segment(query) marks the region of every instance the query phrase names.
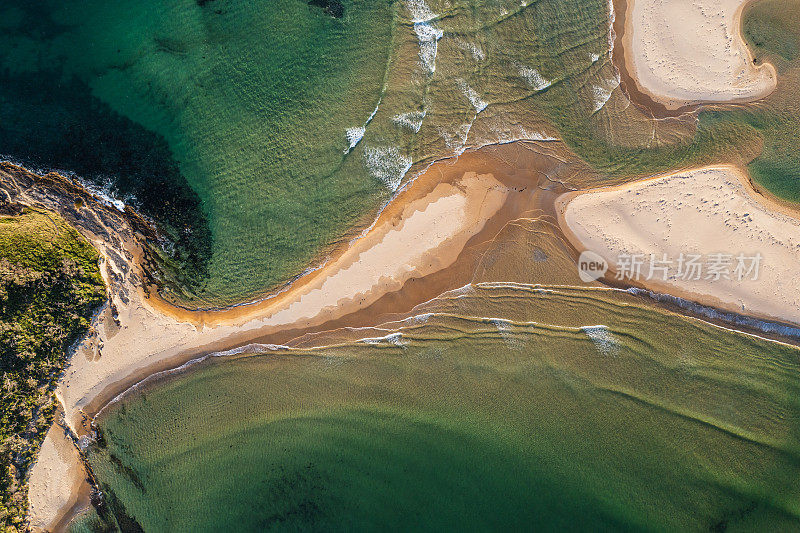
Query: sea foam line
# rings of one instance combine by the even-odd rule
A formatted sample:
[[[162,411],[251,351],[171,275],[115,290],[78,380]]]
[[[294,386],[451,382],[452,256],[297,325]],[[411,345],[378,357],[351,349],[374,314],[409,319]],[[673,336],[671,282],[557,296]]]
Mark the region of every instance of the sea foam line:
[[[619,342],[606,325],[595,325],[593,326],[583,326],[580,328],[587,336],[595,346],[600,353],[607,356],[616,356],[619,351]]]
[[[620,77],[618,72],[615,72],[615,76],[607,80],[604,80],[602,84],[592,85],[594,98],[593,107],[593,113],[596,113],[604,107],[611,97],[614,91],[620,84]]]
[[[438,47],[438,42],[443,36],[443,31],[437,28],[433,22],[437,16],[431,10],[423,0],[407,0],[405,3],[406,7],[409,12],[413,26],[419,45],[419,54],[420,61],[424,69],[430,74],[435,73],[435,64]]]
[[[467,98],[475,109],[477,114],[481,113],[489,104],[481,98],[478,93],[463,80],[456,80],[462,92]]]
[[[394,192],[397,190],[405,175],[414,163],[411,158],[400,153],[399,147],[395,146],[385,146],[383,147],[367,147],[364,151],[364,157],[367,168],[372,175],[383,182],[390,191]]]
[[[372,112],[367,119],[363,126],[359,127],[354,127],[347,129],[345,133],[349,146],[344,152],[345,155],[349,154],[357,145],[362,139],[368,126],[375,116],[379,108],[382,98],[381,96]]]
[[[775,334],[795,339],[800,339],[800,327],[767,321],[730,312],[723,311],[672,295],[659,293],[634,287],[630,287],[625,291],[631,294],[645,296],[659,302],[672,304],[696,314],[711,319],[720,320],[737,326],[750,328],[770,334]]]
[[[427,112],[424,110],[422,111],[414,111],[397,114],[392,118],[392,122],[401,127],[405,127],[417,134],[421,128],[422,124]]]
[[[21,161],[0,153],[0,161],[14,165],[35,174],[43,176],[51,172],[56,173],[73,181],[93,196],[97,202],[107,207],[113,207],[121,212],[125,211],[126,203],[130,204],[136,201],[135,196],[129,196],[123,200],[114,196],[112,189],[112,179],[107,176],[102,185],[98,185],[72,171],[56,168],[50,168],[30,166]]]
[[[544,78],[539,71],[534,68],[528,67],[524,65],[519,65],[518,70],[520,76],[525,80],[528,85],[536,91],[541,91],[551,86],[553,82]]]

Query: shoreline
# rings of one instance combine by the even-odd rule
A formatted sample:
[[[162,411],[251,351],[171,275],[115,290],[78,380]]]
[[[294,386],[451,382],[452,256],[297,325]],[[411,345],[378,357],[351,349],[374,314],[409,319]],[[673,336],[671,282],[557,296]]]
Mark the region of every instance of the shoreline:
[[[580,162],[565,164],[558,156],[566,149],[560,144],[519,141],[502,145],[492,145],[431,166],[416,184],[397,196],[362,239],[349,242],[351,246],[364,246],[370,239],[363,240],[388,224],[395,228],[399,221],[425,211],[427,206],[454,195],[435,191],[441,184],[453,184],[469,172],[475,175],[489,174],[508,190],[500,206],[484,222],[480,229],[458,246],[451,263],[418,277],[410,277],[393,289],[382,286],[382,294],[369,303],[360,302],[353,307],[341,309],[337,300],[336,308],[321,319],[301,319],[282,325],[252,325],[252,315],[235,312],[215,325],[208,319],[218,320],[217,316],[203,316],[189,324],[172,317],[160,316],[174,327],[159,330],[158,338],[173,335],[172,346],[156,349],[152,357],[143,357],[138,365],[123,366],[120,373],[112,373],[85,392],[89,395],[63,397],[69,390],[70,379],[67,372],[58,392],[59,401],[78,417],[68,421],[75,435],[89,434],[93,420],[110,402],[147,379],[169,379],[176,368],[201,358],[209,359],[220,352],[233,351],[248,345],[278,345],[307,335],[346,327],[371,327],[411,310],[415,305],[471,282],[483,246],[492,240],[505,225],[533,211],[541,212],[558,222],[560,230],[577,255],[581,247],[563,219],[564,206],[570,199],[587,193],[620,188],[661,177],[662,175],[611,187],[580,189],[593,181],[591,175],[576,178],[576,168],[587,172]],[[277,307],[343,268],[341,261],[346,251],[296,287],[284,292],[274,303]],[[79,367],[88,365],[81,356],[102,357],[94,338],[88,340],[73,356]],[[98,320],[113,330],[113,321],[109,322],[110,310],[105,309]],[[151,297],[136,304],[147,307],[154,301]],[[160,312],[157,304],[149,310],[157,318]],[[194,342],[184,345],[183,338],[195,338]],[[669,303],[655,301],[654,305],[670,307]],[[692,311],[683,308],[681,314],[692,316]],[[565,184],[553,178],[565,175]],[[109,268],[114,268],[112,257],[108,254]],[[677,292],[670,288],[664,294],[673,295]],[[148,338],[139,341],[148,346]],[[346,266],[355,264],[351,257]],[[694,296],[687,301],[699,301]],[[712,302],[710,308],[720,308]],[[160,372],[171,373],[159,377]]]
[[[613,0],[613,6],[615,17],[614,23],[615,43],[611,61],[620,73],[622,87],[631,102],[647,112],[655,119],[677,117],[694,113],[704,105],[723,104],[745,104],[766,98],[777,89],[777,73],[775,67],[769,61],[757,66],[756,70],[760,72],[765,68],[771,75],[772,82],[768,90],[737,97],[727,97],[720,99],[720,94],[714,94],[714,88],[706,88],[704,93],[693,98],[679,98],[665,94],[658,94],[652,90],[644,87],[637,72],[634,56],[633,36],[634,30],[633,13],[636,2],[651,1],[655,0]],[[746,65],[752,67],[754,63],[754,57],[742,32],[742,17],[746,8],[757,0],[743,0],[737,8],[733,17],[733,29],[739,44],[746,54]],[[687,74],[684,78],[692,77]]]
[[[505,224],[533,206],[549,208],[541,203],[552,205],[552,200],[564,190],[560,190],[547,201],[521,201],[512,197],[489,219],[481,230],[467,240],[453,259],[450,265],[422,276],[409,278],[402,285],[391,290],[381,289],[381,296],[367,306],[358,305],[348,310],[327,313],[324,319],[319,318],[294,322],[286,325],[266,326],[256,329],[243,327],[266,312],[272,312],[330,275],[331,271],[342,267],[338,263],[351,248],[347,248],[288,291],[283,292],[277,298],[261,302],[258,306],[227,309],[217,313],[199,312],[200,316],[188,316],[198,329],[234,327],[230,335],[219,336],[211,342],[178,352],[141,367],[95,392],[91,400],[83,404],[84,426],[111,400],[150,375],[172,369],[204,356],[253,343],[279,345],[286,341],[306,334],[349,326],[366,327],[381,323],[385,316],[407,312],[416,304],[468,283],[471,276],[471,266],[475,249],[483,243],[490,240]],[[478,172],[491,172],[493,166],[507,164],[495,158],[491,151],[518,151],[523,144],[540,145],[535,141],[519,141],[502,145],[491,145],[472,152],[466,152],[458,158],[442,160],[417,179],[418,183],[398,195],[393,203],[386,208],[372,228],[379,228],[395,219],[423,192],[432,190],[435,186],[452,180],[467,168],[479,168]],[[518,184],[521,191],[527,188],[529,195],[536,196],[543,192],[523,178],[498,175],[496,171],[493,176],[506,185],[510,179]],[[532,168],[528,173],[540,187],[563,188],[562,184],[548,181],[544,174]],[[540,157],[563,164],[550,154],[542,153]],[[155,300],[154,309],[160,312],[163,301]],[[147,303],[154,303],[151,297]]]
[[[559,223],[565,236],[576,250],[580,252],[587,250],[599,251],[588,247],[585,236],[582,240],[568,221],[567,209],[576,198],[594,194],[599,196],[620,193],[640,195],[642,188],[660,181],[683,178],[694,173],[709,171],[720,171],[732,176],[745,193],[736,200],[747,201],[768,211],[790,219],[800,226],[800,208],[793,208],[767,197],[754,188],[746,171],[734,164],[695,167],[659,174],[625,184],[567,193],[557,200],[557,206]],[[734,301],[701,291],[688,289],[678,284],[651,280],[646,281],[625,279],[620,281],[615,279],[615,265],[609,260],[609,269],[604,278],[610,286],[627,286],[675,297],[707,307],[744,317],[748,317],[774,324],[792,326],[800,326],[800,315],[793,317],[778,313],[772,313],[750,307],[743,314],[742,301]],[[670,226],[669,220],[660,222],[665,226]],[[584,206],[584,212],[592,207]],[[647,237],[655,242],[656,237]],[[634,194],[633,190],[641,191]]]
[[[688,105],[675,109],[671,109],[656,100],[646,91],[641,88],[635,78],[631,73],[630,60],[630,53],[625,41],[630,39],[631,30],[630,17],[634,0],[612,0],[612,8],[614,12],[613,30],[614,34],[614,47],[612,53],[612,63],[619,73],[621,87],[630,102],[655,119],[675,118],[693,114],[698,111],[700,105]]]
[[[90,433],[93,416],[105,403],[148,375],[178,366],[202,355],[281,338],[294,338],[307,333],[350,325],[362,326],[381,322],[384,316],[400,313],[447,290],[469,283],[480,246],[490,241],[505,224],[536,205],[542,196],[554,196],[566,190],[560,182],[548,182],[546,177],[564,171],[565,176],[574,176],[573,166],[558,156],[566,150],[560,143],[520,142],[487,147],[436,163],[391,202],[361,239],[348,242],[345,251],[283,293],[259,305],[213,312],[170,314],[166,302],[147,296],[139,271],[138,256],[132,232],[126,229],[120,213],[84,211],[82,216],[90,221],[67,217],[99,250],[103,259],[101,266],[110,295],[109,302],[98,315],[91,335],[77,347],[55,393],[65,412],[65,423],[76,438]],[[386,278],[383,266],[376,269],[365,290],[339,295],[320,289],[319,284],[358,265],[361,254],[381,245],[396,247],[406,242],[411,267]],[[16,201],[59,211],[76,209],[72,196],[31,190],[6,176],[5,188],[15,188],[11,197]],[[316,288],[323,300],[316,299],[280,320],[269,320]],[[518,161],[531,161],[529,170],[519,170]],[[34,465],[30,476],[47,476]],[[426,235],[432,247],[428,248],[418,235]],[[42,467],[48,458],[40,456],[36,463]],[[439,223],[432,223],[431,215],[443,217]],[[352,286],[341,278],[340,289]],[[444,236],[436,232],[450,227]],[[385,252],[374,257],[393,256]],[[407,223],[410,229],[401,231]]]

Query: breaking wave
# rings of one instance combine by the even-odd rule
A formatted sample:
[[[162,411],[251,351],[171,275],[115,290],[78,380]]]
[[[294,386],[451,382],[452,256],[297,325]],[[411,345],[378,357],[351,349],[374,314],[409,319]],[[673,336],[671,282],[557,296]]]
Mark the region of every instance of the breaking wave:
[[[530,87],[537,91],[543,90],[551,86],[552,82],[544,78],[536,69],[521,65],[518,69],[520,75]]]
[[[477,92],[464,81],[462,80],[458,80],[458,84],[464,94],[478,113],[482,112],[488,105],[488,103],[482,99],[480,97]]]
[[[606,325],[596,325],[594,326],[584,326],[580,328],[587,336],[595,346],[600,353],[607,356],[613,356],[617,355],[619,351],[620,343]]]
[[[369,147],[364,150],[365,163],[367,168],[371,175],[383,182],[390,191],[396,191],[405,175],[411,167],[413,163],[411,158],[400,153],[400,149],[396,146],[390,146],[386,147]]]
[[[396,115],[392,118],[392,122],[398,126],[407,128],[417,134],[421,128],[424,119],[426,115],[426,111],[413,111],[411,112],[407,112]]]

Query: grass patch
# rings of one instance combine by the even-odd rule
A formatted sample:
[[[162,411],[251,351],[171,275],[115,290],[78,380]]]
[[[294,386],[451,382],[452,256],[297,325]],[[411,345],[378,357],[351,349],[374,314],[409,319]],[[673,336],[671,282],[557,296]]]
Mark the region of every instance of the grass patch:
[[[65,366],[68,347],[87,331],[93,311],[105,298],[104,286],[98,264],[99,255],[83,237],[56,214],[35,210],[27,210],[18,216],[0,216],[0,531],[25,531],[27,508],[27,475],[51,422],[56,405],[53,391],[57,380]]]

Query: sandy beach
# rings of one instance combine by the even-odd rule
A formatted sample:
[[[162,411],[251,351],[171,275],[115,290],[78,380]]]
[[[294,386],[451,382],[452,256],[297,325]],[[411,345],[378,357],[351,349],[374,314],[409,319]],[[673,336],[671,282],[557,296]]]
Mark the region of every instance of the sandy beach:
[[[249,308],[238,309],[236,313],[202,313],[202,323],[192,323],[164,312],[153,299],[147,299],[137,290],[122,290],[112,295],[116,318],[108,310],[102,314],[93,334],[79,347],[57,390],[67,421],[76,433],[80,434],[85,408],[109,387],[159,363],[187,359],[190,353],[202,354],[227,349],[283,328],[305,328],[318,325],[368,306],[385,294],[398,289],[410,278],[425,276],[451,265],[465,245],[501,207],[508,191],[492,176],[466,173],[454,183],[442,183],[396,212],[390,211],[368,233],[306,280],[290,290]],[[105,250],[107,284],[113,286],[114,280],[130,278],[134,273],[116,261],[110,250]],[[103,242],[95,245],[102,250]]]
[[[29,498],[32,512],[30,526],[34,532],[52,529],[54,517],[58,518],[68,513],[78,503],[82,493],[88,492],[88,485],[86,481],[86,473],[73,443],[65,433],[65,428],[57,421],[51,426],[42,445],[37,463],[37,474],[31,478],[29,486]]]
[[[800,222],[792,212],[760,195],[751,187],[744,171],[734,166],[721,165],[677,172],[618,187],[565,195],[560,201],[562,217],[566,232],[577,248],[596,252],[608,261],[611,269],[606,276],[614,278],[622,272],[633,283],[733,312],[800,325],[800,287],[797,276],[800,266]],[[641,277],[633,278],[632,255],[642,256]],[[690,270],[688,261],[693,254],[699,256],[700,272]],[[744,263],[741,271],[737,270],[740,254]],[[755,271],[750,268],[755,266],[757,256],[761,256]]]
[[[770,64],[755,65],[741,33],[741,14],[748,0],[693,0],[685,2],[673,0],[627,0],[621,44],[624,49],[624,67],[633,79],[638,89],[668,110],[674,110],[695,104],[714,102],[738,103],[758,100],[768,95],[776,88],[777,78],[775,68]]]
[[[0,185],[17,201],[59,211],[89,239],[101,253],[101,269],[109,290],[109,304],[97,315],[90,332],[74,353],[55,394],[64,409],[65,423],[76,436],[85,435],[95,414],[116,396],[142,380],[208,354],[279,349],[276,345],[315,331],[352,326],[362,327],[377,324],[384,317],[411,310],[414,306],[472,281],[484,249],[509,222],[532,213],[546,213],[555,221],[553,201],[559,194],[597,180],[596,175],[581,163],[565,159],[565,148],[559,143],[522,142],[488,147],[434,164],[388,204],[366,234],[334,251],[323,266],[299,279],[287,290],[251,304],[213,311],[190,311],[172,306],[145,290],[136,242],[117,212],[85,201],[80,213],[75,213],[74,190],[65,195],[61,182],[55,192],[43,193],[50,185],[38,183],[32,174],[9,167],[0,172]],[[65,457],[46,446],[31,472],[31,486],[67,487],[75,457]],[[31,509],[39,524],[59,524],[69,495],[38,491],[40,495],[31,499]]]
[[[469,241],[478,235],[508,201],[509,188],[489,174],[469,171],[469,165],[446,163],[444,168],[434,168],[389,204],[367,234],[344,247],[320,269],[297,281],[289,290],[255,304],[214,312],[188,312],[168,305],[160,299],[145,296],[132,242],[125,242],[122,250],[115,238],[87,235],[102,255],[101,271],[110,290],[110,304],[98,314],[89,335],[75,352],[56,391],[67,424],[76,435],[86,434],[91,415],[114,395],[154,372],[176,367],[189,359],[242,346],[278,331],[301,331],[368,308],[389,293],[397,293],[409,280],[428,277],[453,265]],[[66,455],[48,440],[31,472],[31,509],[37,528],[47,528],[62,519],[63,512],[72,508],[77,454]],[[414,297],[429,298],[418,290]]]
[[[560,220],[576,248],[606,249],[610,253],[651,242],[659,244],[658,251],[684,250],[683,234],[695,235],[692,245],[704,252],[719,234],[723,243],[756,232],[739,247],[747,253],[756,242],[764,256],[761,287],[755,300],[750,293],[713,293],[716,287],[697,286],[696,299],[730,310],[798,322],[800,318],[772,314],[770,310],[800,309],[800,304],[773,300],[769,283],[798,261],[798,251],[786,247],[800,243],[800,222],[764,206],[740,180],[746,178],[732,167],[715,167],[587,193],[567,193],[569,189],[584,188],[596,179],[584,166],[566,162],[557,146],[519,143],[487,148],[435,165],[386,207],[365,236],[343,246],[323,267],[298,280],[289,290],[257,303],[219,311],[187,312],[145,294],[133,251],[112,246],[116,239],[91,239],[103,256],[103,272],[110,290],[110,303],[94,320],[93,330],[76,351],[56,392],[65,412],[65,421],[76,435],[85,435],[92,417],[115,396],[148,376],[213,352],[280,349],[274,345],[313,332],[351,326],[365,327],[472,281],[484,247],[512,221],[538,213]],[[47,444],[32,471],[31,509],[39,527],[48,527],[63,520],[65,510],[74,509],[76,453],[70,456]],[[691,297],[690,287],[678,283],[654,288]],[[732,224],[731,219],[744,212],[753,220]],[[671,216],[663,235],[651,233]],[[702,233],[682,227],[682,223],[706,228]],[[784,235],[798,235],[794,241],[774,242]],[[791,278],[787,278],[785,297],[791,295]],[[645,230],[635,229],[640,221],[646,221]]]

